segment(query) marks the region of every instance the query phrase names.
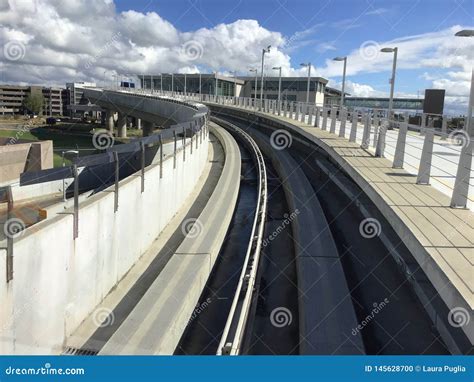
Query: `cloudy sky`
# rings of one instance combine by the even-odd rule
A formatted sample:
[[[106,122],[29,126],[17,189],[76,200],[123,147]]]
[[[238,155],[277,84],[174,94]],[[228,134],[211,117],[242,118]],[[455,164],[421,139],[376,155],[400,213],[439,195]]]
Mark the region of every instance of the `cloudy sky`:
[[[348,56],[348,92],[361,96],[388,96],[392,54],[379,53],[380,47],[395,46],[399,47],[396,96],[422,96],[425,88],[444,88],[447,92],[447,106],[451,112],[466,112],[474,55],[474,39],[453,37],[459,29],[474,29],[474,0],[404,0],[400,1],[350,0],[137,0],[131,1],[91,0],[0,0],[0,37],[3,47],[0,65],[1,82],[58,85],[73,81],[95,81],[100,85],[111,82],[114,74],[185,72],[237,72],[241,75],[248,75],[248,68],[260,66],[261,48],[271,45],[271,50],[266,59],[268,73],[275,66],[282,66],[284,75],[306,75],[306,69],[300,67],[301,62],[312,62],[312,73],[329,78],[331,86],[340,87],[342,63],[331,60],[336,56]]]

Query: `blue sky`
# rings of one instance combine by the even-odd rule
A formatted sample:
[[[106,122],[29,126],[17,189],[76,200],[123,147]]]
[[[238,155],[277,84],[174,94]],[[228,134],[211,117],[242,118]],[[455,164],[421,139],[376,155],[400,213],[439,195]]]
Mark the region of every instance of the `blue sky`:
[[[220,23],[231,23],[240,19],[255,19],[266,29],[279,32],[290,39],[299,33],[305,33],[302,46],[291,49],[290,54],[293,67],[309,60],[317,67],[323,66],[325,61],[339,55],[345,55],[352,50],[356,49],[367,40],[385,41],[442,30],[455,25],[474,25],[474,1],[431,0],[377,1],[355,0],[324,0],[320,1],[298,0],[246,0],[234,1],[204,0],[174,1],[125,0],[116,2],[117,11],[133,9],[142,12],[156,12],[180,30],[186,32],[204,28],[211,28]],[[432,86],[432,82],[423,78],[424,69],[402,69],[398,71],[398,91],[414,94]],[[349,78],[359,83],[369,84],[377,90],[388,91],[389,70],[377,73],[361,73]],[[341,79],[335,76],[336,81]]]
[[[348,0],[231,0],[93,0],[23,0],[4,3],[0,13],[0,40],[4,40],[2,82],[64,86],[65,81],[94,81],[100,84],[119,75],[155,74],[172,72],[191,73],[216,71],[226,75],[235,70],[240,75],[249,75],[248,67],[260,67],[261,49],[271,44],[272,48],[265,61],[267,73],[272,73],[272,67],[281,65],[283,75],[306,76],[306,70],[298,65],[302,62],[312,62],[312,74],[328,78],[330,86],[341,88],[342,63],[331,61],[336,56],[348,56],[346,91],[355,96],[388,96],[393,55],[379,52],[382,46],[398,47],[397,79],[394,93],[400,97],[422,96],[425,88],[446,88],[447,102],[452,111],[461,113],[466,110],[474,58],[474,39],[453,37],[459,29],[474,29],[474,0],[404,0],[400,1]]]

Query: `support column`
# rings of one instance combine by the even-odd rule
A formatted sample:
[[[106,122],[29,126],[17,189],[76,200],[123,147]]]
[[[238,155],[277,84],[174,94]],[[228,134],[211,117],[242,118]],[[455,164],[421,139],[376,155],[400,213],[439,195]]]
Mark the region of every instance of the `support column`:
[[[106,123],[107,123],[106,127],[110,134],[113,134],[114,130],[114,116],[115,112],[111,110],[107,110],[106,115]]]
[[[136,118],[136,128],[138,129],[142,129],[141,119],[140,118]]]
[[[142,123],[143,127],[142,132],[144,137],[147,136],[151,135],[153,133],[154,125],[152,122],[143,120]]]
[[[123,138],[127,137],[127,115],[123,113],[119,112],[118,115],[118,137]]]

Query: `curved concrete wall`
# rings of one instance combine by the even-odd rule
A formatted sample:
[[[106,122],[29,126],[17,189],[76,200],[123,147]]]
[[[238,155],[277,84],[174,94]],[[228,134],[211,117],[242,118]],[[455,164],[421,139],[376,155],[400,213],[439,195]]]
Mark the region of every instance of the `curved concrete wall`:
[[[178,152],[175,169],[172,156],[165,159],[161,179],[159,165],[153,165],[147,168],[145,178],[145,191],[141,194],[141,179],[138,172],[120,182],[119,209],[114,214],[114,198],[113,187],[91,197],[80,205],[79,218],[79,238],[73,239],[73,215],[60,215],[28,228],[23,235],[14,242],[14,279],[7,284],[5,278],[5,261],[6,251],[0,250],[0,330],[0,354],[45,354],[61,352],[66,339],[95,308],[147,249],[181,206],[194,187],[204,168],[208,154],[208,137],[197,147],[194,143],[192,155],[188,143],[185,163],[181,151]]]
[[[202,116],[207,113],[207,109],[204,105],[193,102],[185,102],[166,97],[156,95],[149,93],[142,93],[138,91],[117,91],[97,89],[86,89],[84,95],[92,102],[110,110],[119,111],[138,118],[161,125],[168,126],[173,123],[179,123],[192,121]]]

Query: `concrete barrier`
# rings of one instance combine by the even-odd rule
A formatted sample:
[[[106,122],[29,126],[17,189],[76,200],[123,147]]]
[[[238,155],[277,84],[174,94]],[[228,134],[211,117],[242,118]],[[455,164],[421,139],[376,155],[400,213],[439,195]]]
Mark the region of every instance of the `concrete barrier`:
[[[120,182],[119,209],[114,214],[114,195],[112,187],[90,197],[80,204],[79,237],[73,240],[73,216],[69,214],[59,215],[26,229],[21,237],[15,239],[14,266],[14,279],[7,284],[5,278],[5,251],[0,249],[0,307],[0,354],[56,354],[61,352],[66,339],[94,309],[146,250],[167,224],[193,189],[206,163],[208,152],[208,139],[203,139],[202,143],[193,148],[192,156],[188,143],[185,163],[180,154],[174,169],[172,155],[163,162],[163,175],[160,179],[160,167],[156,165],[149,166],[145,173],[145,191],[141,194],[141,179],[139,174],[134,174]]]

